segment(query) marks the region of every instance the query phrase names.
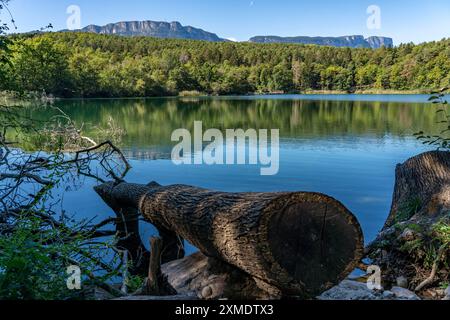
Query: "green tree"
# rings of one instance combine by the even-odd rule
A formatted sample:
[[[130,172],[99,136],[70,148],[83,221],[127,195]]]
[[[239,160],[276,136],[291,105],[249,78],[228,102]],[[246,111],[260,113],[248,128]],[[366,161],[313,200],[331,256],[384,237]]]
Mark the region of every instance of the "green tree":
[[[402,67],[399,65],[394,65],[391,69],[389,81],[391,85],[391,88],[398,90],[403,90],[407,89],[407,81],[402,74]]]
[[[72,81],[73,89],[77,96],[86,97],[95,96],[100,85],[100,72],[106,65],[108,60],[101,55],[93,53],[92,49],[75,53],[69,58],[69,69]]]
[[[284,63],[278,65],[273,68],[273,73],[271,81],[269,86],[270,86],[271,91],[279,91],[288,92],[292,90],[294,86],[293,81],[293,76],[292,72],[289,67],[285,64]]]
[[[358,87],[372,87],[376,83],[379,70],[378,66],[373,64],[369,64],[358,68],[356,72],[356,83]]]
[[[64,96],[71,92],[67,56],[63,50],[49,39],[44,37],[36,37],[15,43],[12,50],[13,54],[11,59],[14,82],[14,88],[19,91],[44,91],[47,93]]]
[[[349,81],[350,77],[350,72],[343,67],[335,66],[330,66],[321,72],[321,80],[322,88],[328,90],[342,90],[346,91],[350,90],[350,85]]]
[[[277,91],[290,92],[323,89],[353,92],[355,88],[372,89],[431,90],[448,85],[450,70],[450,39],[416,45],[410,44],[395,48],[383,48],[375,50],[362,48],[355,49],[287,44],[221,43],[143,37],[133,38],[66,32],[11,36],[6,39],[13,43],[5,47],[14,51],[1,51],[14,65],[0,64],[0,77],[3,89],[22,91],[44,91],[64,96],[84,97],[107,96],[112,97],[158,95],[172,95],[184,90],[193,90],[214,94],[240,94]]]
[[[213,90],[218,94],[245,94],[253,91],[255,88],[252,87],[248,79],[250,74],[248,69],[240,67],[224,66],[220,71],[223,75],[222,80],[215,84],[215,88]]]
[[[199,91],[202,91],[208,93],[213,93],[212,87],[212,83],[217,82],[218,78],[217,66],[209,62],[207,62],[199,66],[196,65],[192,67],[192,74],[198,86]]]
[[[185,90],[187,91],[191,90],[195,90],[199,88],[199,86],[194,77],[190,73],[188,69],[184,65],[179,67],[175,68],[169,72],[168,88],[171,92],[178,93]]]
[[[384,69],[380,69],[377,75],[375,86],[378,89],[389,89],[391,88],[390,81],[390,69],[386,69],[382,68]]]

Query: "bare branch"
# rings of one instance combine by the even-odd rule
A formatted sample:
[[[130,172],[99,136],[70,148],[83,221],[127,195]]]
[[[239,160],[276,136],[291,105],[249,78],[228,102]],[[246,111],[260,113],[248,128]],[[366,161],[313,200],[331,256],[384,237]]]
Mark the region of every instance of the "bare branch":
[[[38,183],[42,185],[50,186],[54,184],[52,181],[46,180],[45,180],[41,177],[36,175],[24,173],[19,174],[3,173],[4,174],[0,174],[0,181],[6,179],[13,179],[17,180],[24,179],[24,178],[31,179]]]

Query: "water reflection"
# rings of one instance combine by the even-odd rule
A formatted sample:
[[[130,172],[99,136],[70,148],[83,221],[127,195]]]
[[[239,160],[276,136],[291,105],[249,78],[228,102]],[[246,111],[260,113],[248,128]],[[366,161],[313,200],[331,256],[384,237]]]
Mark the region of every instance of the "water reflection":
[[[126,179],[131,182],[146,183],[155,180],[162,184],[184,183],[212,189],[227,191],[313,191],[326,193],[340,200],[357,215],[362,224],[368,242],[373,239],[384,222],[389,210],[393,190],[395,165],[427,149],[413,137],[413,133],[420,130],[432,132],[435,127],[437,106],[422,102],[424,97],[407,97],[405,102],[393,102],[386,98],[378,97],[378,101],[355,101],[319,100],[306,100],[285,96],[273,98],[224,98],[108,100],[60,101],[57,105],[78,123],[82,123],[95,134],[94,126],[106,126],[110,118],[127,132],[122,145],[125,154],[132,160],[133,168]],[[169,140],[174,129],[182,128],[193,129],[194,121],[203,121],[203,128],[232,129],[280,129],[280,171],[277,176],[260,177],[258,166],[175,166],[170,160],[171,149],[174,144]],[[108,215],[109,211],[91,190],[93,183],[87,182],[83,189],[65,194],[65,205],[67,209],[81,215]],[[45,111],[28,110],[35,118],[45,119],[55,112],[49,109]]]

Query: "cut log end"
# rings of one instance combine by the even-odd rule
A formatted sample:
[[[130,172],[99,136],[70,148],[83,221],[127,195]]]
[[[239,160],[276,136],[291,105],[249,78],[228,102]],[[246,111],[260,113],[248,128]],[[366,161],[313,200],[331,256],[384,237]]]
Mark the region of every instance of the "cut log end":
[[[355,268],[356,264],[363,257],[363,237],[361,229],[355,217],[342,205],[337,201],[324,195],[318,194],[300,194],[290,195],[295,198],[292,205],[287,205],[282,209],[272,214],[268,222],[268,241],[272,257],[283,270],[303,288],[308,296],[313,296],[340,282]]]

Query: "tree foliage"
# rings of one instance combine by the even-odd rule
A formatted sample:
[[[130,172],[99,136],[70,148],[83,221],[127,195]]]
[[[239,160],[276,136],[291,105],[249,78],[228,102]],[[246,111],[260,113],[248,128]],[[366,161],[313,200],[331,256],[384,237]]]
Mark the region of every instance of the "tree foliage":
[[[440,150],[450,151],[450,117],[448,105],[448,101],[445,98],[444,92],[448,90],[448,88],[444,88],[437,92],[433,92],[433,94],[428,100],[433,103],[440,106],[437,112],[439,119],[436,125],[440,130],[437,134],[425,133],[422,130],[414,135],[425,144],[428,145],[437,147],[439,151]]]
[[[199,41],[137,37],[131,38],[83,33],[42,33],[7,37],[10,42],[7,46],[11,65],[0,64],[4,77],[0,89],[18,91],[44,91],[50,94],[67,97],[112,97],[177,95],[184,91],[196,91],[208,94],[237,94],[279,92],[301,92],[307,90],[336,90],[350,92],[361,90],[416,90],[426,92],[450,86],[450,40],[446,39],[438,42],[431,42],[418,45],[404,44],[394,48],[368,49],[356,49],[287,44],[215,43]]]

